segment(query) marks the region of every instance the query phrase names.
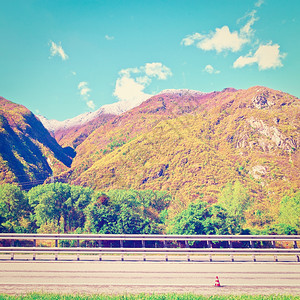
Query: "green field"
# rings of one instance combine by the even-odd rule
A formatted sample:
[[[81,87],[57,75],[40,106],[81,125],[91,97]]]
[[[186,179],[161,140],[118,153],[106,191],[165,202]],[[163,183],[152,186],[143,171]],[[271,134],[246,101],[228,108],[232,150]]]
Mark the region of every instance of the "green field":
[[[229,300],[227,299],[234,300],[299,300],[300,296],[282,295],[270,295],[266,296],[262,295],[230,295],[222,296],[218,295],[210,296],[206,296],[191,294],[152,294],[124,295],[73,295],[51,294],[33,293],[25,295],[15,296],[0,294],[0,300],[65,300],[126,300]]]

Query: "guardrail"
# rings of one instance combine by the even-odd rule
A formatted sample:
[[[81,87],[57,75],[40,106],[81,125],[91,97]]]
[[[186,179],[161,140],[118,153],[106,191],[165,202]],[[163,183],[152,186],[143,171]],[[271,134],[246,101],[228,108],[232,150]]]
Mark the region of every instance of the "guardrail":
[[[58,254],[65,253],[77,254],[77,260],[80,260],[80,254],[99,254],[99,260],[102,260],[102,254],[121,254],[121,260],[124,260],[124,254],[143,254],[143,260],[146,261],[146,254],[165,254],[165,260],[168,261],[168,254],[183,254],[187,255],[187,260],[190,261],[190,254],[196,254],[209,255],[209,261],[212,261],[212,254],[221,254],[230,255],[231,261],[234,261],[233,254],[243,254],[252,255],[253,261],[256,261],[256,255],[274,255],[274,260],[278,261],[277,255],[295,255],[299,263],[300,251],[297,244],[300,240],[300,235],[162,235],[112,234],[20,234],[0,233],[0,253],[10,253],[12,261],[16,253],[28,253],[33,254],[33,261],[38,253],[50,253],[55,254],[55,260],[58,260]],[[50,240],[55,241],[55,247],[49,247],[37,246],[37,241],[48,241]],[[289,242],[293,248],[280,248],[276,247],[276,242]],[[61,247],[62,241],[76,241],[76,247]],[[22,246],[22,241],[31,241],[31,246]],[[258,244],[268,244],[269,248],[257,248]],[[132,247],[123,247],[126,242],[131,244]],[[89,245],[81,242],[88,241]],[[8,243],[9,241],[9,246],[2,246]],[[197,244],[191,246],[193,242]],[[135,247],[138,242],[139,247]],[[219,248],[221,243],[223,248]],[[148,241],[148,247],[145,246]]]

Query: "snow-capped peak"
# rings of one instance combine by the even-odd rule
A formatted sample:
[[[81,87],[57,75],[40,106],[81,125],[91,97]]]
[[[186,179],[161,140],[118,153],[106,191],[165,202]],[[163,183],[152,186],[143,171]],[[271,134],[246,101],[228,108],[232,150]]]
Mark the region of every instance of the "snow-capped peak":
[[[73,118],[68,119],[63,121],[60,121],[53,119],[50,120],[44,117],[45,116],[38,115],[38,117],[43,124],[45,128],[52,132],[53,132],[59,129],[66,128],[64,129],[69,128],[86,123],[92,120],[98,116],[104,113],[102,108],[100,108],[100,109],[94,112],[89,112],[81,114]]]
[[[162,91],[158,94],[175,94],[180,96],[187,95],[202,95],[206,94],[206,93],[199,91],[187,89],[166,89]]]
[[[84,113],[72,118],[62,121],[53,120],[55,119],[50,120],[44,117],[45,116],[38,115],[38,117],[43,124],[45,128],[51,132],[55,132],[59,129],[65,129],[73,127],[82,125],[92,120],[101,115],[106,114],[119,115],[128,110],[141,103],[136,103],[133,105],[132,103],[125,101],[120,101],[110,104],[104,105],[97,110],[98,111]]]

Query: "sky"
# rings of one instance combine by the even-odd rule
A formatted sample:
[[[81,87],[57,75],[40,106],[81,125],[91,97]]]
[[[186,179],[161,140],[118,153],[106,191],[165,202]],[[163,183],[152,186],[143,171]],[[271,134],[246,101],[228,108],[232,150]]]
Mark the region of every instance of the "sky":
[[[123,0],[0,0],[0,96],[26,107],[36,114],[41,114],[49,119],[64,120],[86,112],[98,110],[102,105],[123,101],[133,104],[148,98],[166,89],[190,89],[204,92],[219,91],[227,87],[243,89],[258,85],[276,89],[300,97],[300,62],[299,55],[300,46],[299,31],[300,0]]]

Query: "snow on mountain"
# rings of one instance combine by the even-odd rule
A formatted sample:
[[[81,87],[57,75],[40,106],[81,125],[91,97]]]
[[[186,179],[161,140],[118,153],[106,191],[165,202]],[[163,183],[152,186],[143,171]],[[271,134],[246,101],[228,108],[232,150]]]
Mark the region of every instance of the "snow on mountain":
[[[38,116],[40,120],[43,124],[45,128],[47,128],[50,132],[54,132],[59,129],[65,129],[77,126],[82,125],[90,121],[103,114],[113,114],[118,115],[122,113],[127,110],[126,103],[118,102],[115,103],[106,105],[105,105],[99,108],[97,111],[84,113],[77,116],[63,121],[59,121],[54,119],[49,120],[43,116],[39,115]]]
[[[119,115],[126,111],[127,111],[141,104],[145,99],[141,99],[140,101],[133,101],[135,102],[127,101],[121,101],[110,104],[104,105],[97,110],[98,111],[84,113],[77,116],[73,118],[62,121],[58,121],[53,119],[51,121],[43,116],[39,115],[38,116],[40,120],[43,124],[45,128],[47,128],[50,132],[54,132],[60,129],[66,129],[82,125],[94,119],[100,115],[104,114],[108,114]],[[187,95],[188,94],[196,96],[207,94],[202,92],[193,90],[185,89],[167,89],[160,92],[159,94],[175,94],[181,96]]]
[[[166,89],[162,91],[158,94],[175,94],[181,96],[186,95],[188,94],[197,96],[206,94],[208,94],[200,91],[199,91],[187,89]]]
[[[43,124],[45,128],[49,130],[50,132],[54,132],[59,129],[65,129],[73,127],[79,125],[85,124],[85,123],[90,121],[95,118],[99,115],[103,113],[103,109],[100,109],[94,112],[89,112],[82,114],[70,119],[68,119],[64,121],[60,121],[53,119],[50,120],[40,115],[38,115],[38,117]]]

